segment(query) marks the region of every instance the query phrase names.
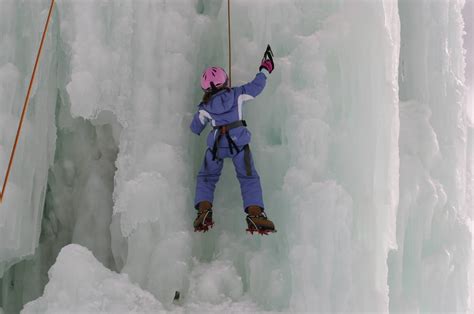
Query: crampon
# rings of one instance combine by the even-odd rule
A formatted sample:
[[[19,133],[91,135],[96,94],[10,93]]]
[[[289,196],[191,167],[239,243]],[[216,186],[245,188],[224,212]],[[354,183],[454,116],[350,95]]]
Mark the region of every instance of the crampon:
[[[261,235],[269,235],[269,234],[277,232],[276,230],[262,229],[259,230],[255,229],[247,228],[246,231],[253,235],[254,233],[255,232]]]
[[[248,227],[246,231],[252,234],[255,232],[260,234],[261,235],[269,235],[270,233],[274,233],[276,232],[275,227],[272,221],[269,220],[264,212],[259,209],[255,210],[255,214],[251,214],[247,215],[246,222],[247,220]]]
[[[214,221],[212,219],[212,210],[210,209],[206,209],[208,210],[199,211],[197,215],[197,217],[194,222],[194,231],[197,232],[206,232],[210,230],[214,225]]]

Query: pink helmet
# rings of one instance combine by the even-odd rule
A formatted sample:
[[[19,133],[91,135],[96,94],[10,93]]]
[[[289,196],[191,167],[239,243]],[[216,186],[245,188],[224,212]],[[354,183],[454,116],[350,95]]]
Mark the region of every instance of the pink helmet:
[[[203,73],[202,77],[201,78],[201,86],[204,91],[208,92],[214,90],[212,89],[220,88],[226,86],[227,86],[228,81],[228,77],[224,69],[220,67],[208,67]]]

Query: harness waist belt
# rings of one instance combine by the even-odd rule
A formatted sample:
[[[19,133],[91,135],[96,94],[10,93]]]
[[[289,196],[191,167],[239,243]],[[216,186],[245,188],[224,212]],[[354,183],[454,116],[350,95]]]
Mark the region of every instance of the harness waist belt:
[[[239,120],[237,121],[236,121],[226,125],[216,126],[213,127],[214,130],[220,129],[223,132],[221,133],[225,133],[229,130],[239,127],[243,126],[246,127],[247,125],[247,124],[245,120]]]

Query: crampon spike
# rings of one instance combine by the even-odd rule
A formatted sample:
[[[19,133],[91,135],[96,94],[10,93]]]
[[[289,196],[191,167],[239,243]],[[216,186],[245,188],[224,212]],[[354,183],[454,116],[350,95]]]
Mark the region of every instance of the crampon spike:
[[[204,233],[208,231],[213,227],[214,223],[213,221],[212,223],[208,224],[202,224],[198,227],[193,230],[196,232],[202,232]]]
[[[247,229],[245,230],[253,235],[254,231],[255,232],[263,236],[264,235],[268,235],[272,233],[274,233],[277,231],[275,230],[267,230],[269,229],[263,230],[251,229]]]

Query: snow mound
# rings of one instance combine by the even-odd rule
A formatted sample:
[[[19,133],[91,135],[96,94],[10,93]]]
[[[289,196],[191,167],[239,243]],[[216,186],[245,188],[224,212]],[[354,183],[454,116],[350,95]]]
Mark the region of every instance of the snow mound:
[[[243,294],[243,285],[241,277],[238,275],[237,271],[230,261],[215,261],[210,264],[202,264],[197,266],[192,273],[191,288],[191,299],[208,303],[215,304],[225,303],[230,301],[239,299]]]
[[[241,277],[232,262],[228,260],[216,260],[210,263],[200,263],[194,259],[194,268],[191,274],[190,279],[189,295],[185,296],[186,300],[183,308],[176,308],[177,311],[182,310],[186,313],[253,313],[259,310],[258,305],[252,301],[249,297],[244,295],[243,282]]]
[[[108,313],[151,312],[155,313],[163,310],[161,303],[155,299],[153,295],[143,290],[129,280],[127,275],[113,272],[104,267],[93,255],[89,250],[79,245],[71,244],[62,249],[54,266],[50,269],[49,274],[50,281],[46,286],[43,296],[25,305],[22,313],[91,313],[104,312]]]

